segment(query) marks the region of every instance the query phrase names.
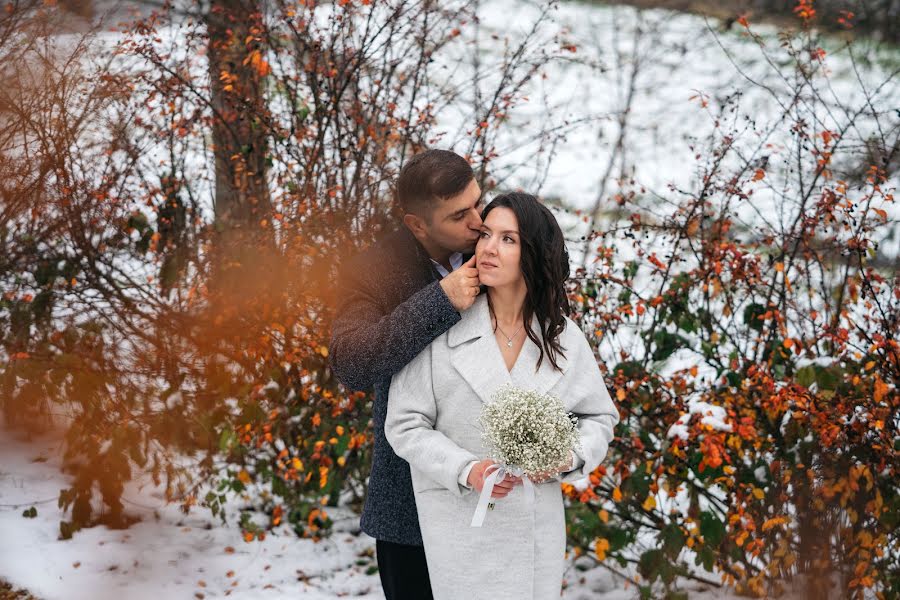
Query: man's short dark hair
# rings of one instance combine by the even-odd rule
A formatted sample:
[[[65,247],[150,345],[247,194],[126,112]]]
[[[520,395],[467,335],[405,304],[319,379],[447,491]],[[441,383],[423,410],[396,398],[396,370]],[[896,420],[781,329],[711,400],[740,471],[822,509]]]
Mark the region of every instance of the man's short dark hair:
[[[429,220],[438,200],[442,200],[461,194],[474,178],[474,173],[468,162],[462,157],[452,151],[433,149],[414,155],[400,170],[397,186],[397,201],[404,213],[412,213]]]

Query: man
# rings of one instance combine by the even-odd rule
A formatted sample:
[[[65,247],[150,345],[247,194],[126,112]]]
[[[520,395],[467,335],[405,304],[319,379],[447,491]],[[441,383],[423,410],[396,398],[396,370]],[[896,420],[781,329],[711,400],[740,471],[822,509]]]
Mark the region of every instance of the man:
[[[374,455],[361,522],[362,530],[376,539],[376,555],[382,583],[387,600],[420,600],[432,598],[408,464],[398,457],[385,439],[384,429],[391,378],[435,339],[460,320],[460,313],[472,306],[480,286],[472,254],[481,231],[481,192],[470,165],[456,153],[432,149],[412,157],[399,174],[396,198],[403,213],[403,225],[342,267],[338,304],[329,353],[332,370],[345,386],[359,391],[375,387],[374,418]]]

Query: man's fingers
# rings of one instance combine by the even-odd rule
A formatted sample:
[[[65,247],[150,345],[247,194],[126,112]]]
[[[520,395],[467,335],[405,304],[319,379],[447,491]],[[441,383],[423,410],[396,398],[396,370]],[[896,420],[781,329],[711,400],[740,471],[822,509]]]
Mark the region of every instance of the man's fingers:
[[[476,260],[476,256],[474,253],[471,258],[462,265],[464,267],[474,267],[475,265]]]

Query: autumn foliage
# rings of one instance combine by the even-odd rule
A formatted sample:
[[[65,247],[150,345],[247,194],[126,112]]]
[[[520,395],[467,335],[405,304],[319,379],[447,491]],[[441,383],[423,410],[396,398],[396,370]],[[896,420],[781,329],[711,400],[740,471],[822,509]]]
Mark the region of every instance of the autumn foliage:
[[[895,257],[879,252],[879,243],[890,239],[896,220],[894,186],[898,155],[897,119],[876,109],[828,113],[826,56],[808,27],[783,38],[793,62],[782,73],[795,102],[785,103],[772,120],[735,128],[741,114],[735,98],[714,106],[702,100],[699,109],[709,114],[711,135],[695,145],[699,181],[691,190],[672,189],[664,212],[635,182],[624,182],[616,200],[631,214],[628,225],[596,233],[597,257],[571,289],[584,327],[593,337],[624,416],[611,461],[593,474],[588,488],[565,487],[570,500],[570,540],[577,552],[623,566],[635,561],[642,586],[658,580],[673,598],[676,575],[718,583],[694,573],[693,565],[720,574],[721,582],[755,597],[778,596],[787,580],[799,577],[807,598],[827,598],[836,583],[843,597],[862,598],[866,589],[885,599],[900,594],[900,495],[896,485],[900,463],[900,275]],[[884,127],[859,140],[862,114]],[[798,2],[796,12],[805,23],[815,15],[812,2]],[[859,155],[860,145],[879,150]],[[775,142],[782,131],[790,144]]]
[[[111,44],[94,34],[49,44],[57,8],[45,3],[9,3],[0,18],[0,64],[20,66],[0,71],[0,180],[4,286],[0,309],[2,407],[9,427],[63,427],[72,486],[60,493],[62,538],[97,523],[126,527],[131,521],[121,493],[135,472],[145,472],[187,511],[199,505],[226,519],[225,499],[246,492],[247,506],[307,537],[328,535],[330,506],[358,504],[364,495],[371,450],[371,396],[342,388],[326,366],[335,274],[345,257],[370,243],[394,218],[390,187],[402,162],[420,148],[444,144],[468,155],[485,190],[501,179],[496,139],[527,94],[528,82],[556,59],[570,60],[579,49],[565,37],[538,40],[537,28],[502,41],[497,59],[475,83],[455,81],[435,66],[481,55],[474,4],[354,2],[259,5],[223,0],[198,16],[169,6],[128,25]],[[567,486],[569,543],[574,552],[618,569],[634,562],[645,597],[675,596],[677,575],[732,586],[752,596],[774,595],[785,579],[802,576],[813,599],[835,572],[850,598],[872,589],[886,598],[900,595],[900,496],[896,489],[900,435],[900,287],[896,260],[878,247],[896,224],[897,115],[880,110],[879,87],[859,106],[839,106],[826,96],[829,57],[816,40],[814,2],[796,2],[797,31],[782,33],[788,61],[769,61],[787,83],[774,93],[779,112],[765,120],[742,121],[738,99],[693,98],[710,125],[693,149],[699,175],[691,189],[669,188],[661,198],[626,179],[607,195],[626,218],[591,233],[589,262],[571,280],[574,314],[592,341],[623,416],[608,458],[583,487]],[[460,138],[450,140],[436,125],[448,105],[462,121]],[[248,542],[267,534],[244,514],[236,518]],[[769,51],[744,17],[739,21],[765,57]]]

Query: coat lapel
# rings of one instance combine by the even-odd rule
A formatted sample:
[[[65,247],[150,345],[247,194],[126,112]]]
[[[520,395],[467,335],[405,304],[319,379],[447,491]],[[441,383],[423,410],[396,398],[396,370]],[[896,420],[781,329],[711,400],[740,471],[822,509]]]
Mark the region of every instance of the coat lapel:
[[[535,367],[540,354],[540,349],[530,339],[526,339],[517,361],[513,367],[511,374],[514,381],[521,387],[534,390],[542,394],[551,390],[568,369],[568,361],[562,356],[558,356],[557,361],[561,369],[556,371],[545,352],[540,366],[535,373]],[[538,338],[541,339],[537,317],[532,317],[532,330],[538,334]],[[559,338],[565,352],[566,348],[563,343],[566,337],[564,332]]]
[[[471,308],[463,312],[461,320],[448,331],[451,364],[483,402],[488,403],[495,392],[504,384],[512,383],[544,394],[553,387],[568,367],[568,362],[562,356],[558,361],[563,371],[556,371],[545,356],[539,369],[534,372],[540,350],[530,339],[526,340],[511,372],[507,370],[492,329],[486,294],[480,294]],[[537,318],[532,317],[532,329],[539,334]]]
[[[512,382],[504,364],[492,332],[486,295],[482,294],[477,297],[473,305],[462,313],[461,320],[448,331],[448,345],[450,349],[450,361],[452,365],[484,403],[490,402],[491,397],[503,384]]]

